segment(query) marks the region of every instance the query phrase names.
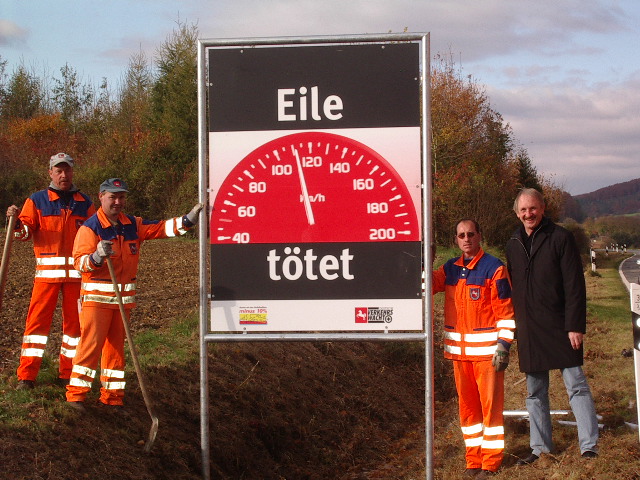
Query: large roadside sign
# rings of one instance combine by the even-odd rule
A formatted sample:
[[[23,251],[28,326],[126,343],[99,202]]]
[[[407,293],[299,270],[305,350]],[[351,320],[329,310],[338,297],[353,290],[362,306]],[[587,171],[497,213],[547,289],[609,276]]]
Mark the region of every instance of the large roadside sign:
[[[210,332],[423,332],[425,328],[422,288],[424,221],[422,179],[424,160],[424,96],[425,62],[419,41],[338,42],[316,44],[250,45],[223,45],[206,48],[208,108],[210,291]]]

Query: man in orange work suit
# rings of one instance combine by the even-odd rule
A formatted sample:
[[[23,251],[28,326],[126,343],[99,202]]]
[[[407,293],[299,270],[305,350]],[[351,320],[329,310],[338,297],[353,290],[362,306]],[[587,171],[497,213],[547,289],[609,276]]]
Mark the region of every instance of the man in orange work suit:
[[[433,273],[433,293],[445,291],[444,350],[445,357],[453,360],[455,381],[459,400],[459,410],[461,427],[466,449],[466,477],[482,479],[494,475],[503,461],[504,441],[503,410],[504,398],[504,372],[509,362],[509,350],[514,337],[515,324],[510,284],[504,264],[498,259],[484,252],[480,245],[482,237],[477,221],[466,219],[457,222],[455,239],[463,255],[451,259]]]
[[[35,279],[22,342],[20,362],[17,372],[18,382],[17,389],[33,389],[42,361],[59,295],[62,291],[62,339],[59,358],[59,383],[64,386],[69,380],[73,360],[80,335],[78,312],[78,300],[80,292],[80,274],[75,270],[71,256],[74,238],[79,226],[96,211],[90,198],[79,191],[73,183],[74,160],[65,153],[59,153],[50,157],[49,166],[50,185],[47,189],[36,192],[26,200],[21,210],[13,204],[7,209],[7,216],[19,215],[16,224],[15,238],[24,241],[32,239],[36,263]]]
[[[80,314],[81,337],[66,394],[68,405],[81,412],[85,410],[84,402],[94,379],[99,362],[101,367],[101,386],[99,403],[113,408],[122,407],[125,387],[125,370],[124,343],[126,334],[120,312],[115,291],[105,259],[111,257],[124,308],[128,311],[135,306],[136,280],[141,244],[146,240],[167,238],[183,235],[196,224],[202,205],[198,204],[186,215],[163,221],[150,221],[123,213],[128,189],[124,181],[117,178],[110,178],[101,184],[99,196],[100,208],[78,231],[73,248],[74,265],[82,275],[81,293],[82,307]]]

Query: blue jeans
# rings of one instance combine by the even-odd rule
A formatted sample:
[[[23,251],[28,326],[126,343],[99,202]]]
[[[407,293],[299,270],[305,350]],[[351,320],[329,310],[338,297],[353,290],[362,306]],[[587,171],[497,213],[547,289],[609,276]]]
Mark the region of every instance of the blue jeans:
[[[576,420],[581,453],[588,451],[597,452],[597,444],[599,435],[597,418],[593,398],[581,366],[560,369],[562,374],[572,411]],[[530,444],[533,454],[539,456],[542,452],[547,453],[555,451],[552,439],[552,429],[549,402],[549,370],[541,372],[530,372],[526,374],[528,394],[526,401],[526,406],[529,414],[530,430]]]

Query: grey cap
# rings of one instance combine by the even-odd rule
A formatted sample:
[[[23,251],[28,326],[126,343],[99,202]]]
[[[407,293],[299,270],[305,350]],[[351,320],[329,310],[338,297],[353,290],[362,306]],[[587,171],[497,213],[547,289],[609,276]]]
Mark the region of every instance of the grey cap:
[[[124,192],[128,192],[128,188],[125,182],[118,178],[111,178],[106,180],[101,184],[100,188],[100,192],[108,192],[113,193]]]
[[[62,163],[66,163],[73,168],[74,166],[74,160],[67,154],[62,152],[54,155],[50,157],[49,167],[50,169]]]

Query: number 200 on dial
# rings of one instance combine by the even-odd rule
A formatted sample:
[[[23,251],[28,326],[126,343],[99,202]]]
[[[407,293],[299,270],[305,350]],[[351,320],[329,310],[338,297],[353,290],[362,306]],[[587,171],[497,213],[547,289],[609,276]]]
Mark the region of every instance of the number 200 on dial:
[[[211,222],[211,243],[365,242],[388,241],[420,241],[419,225],[413,201],[403,180],[386,160],[369,147],[350,138],[326,132],[303,132],[277,138],[257,148],[238,163],[223,182],[216,196]]]

